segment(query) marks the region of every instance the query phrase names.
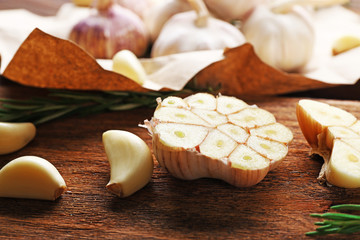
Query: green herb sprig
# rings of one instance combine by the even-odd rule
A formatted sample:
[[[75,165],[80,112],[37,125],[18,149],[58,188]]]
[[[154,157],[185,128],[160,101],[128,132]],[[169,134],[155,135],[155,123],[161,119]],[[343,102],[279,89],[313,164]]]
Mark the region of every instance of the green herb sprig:
[[[141,107],[154,107],[157,105],[156,98],[160,97],[163,98],[170,96],[183,95],[192,93],[193,91],[189,89],[185,89],[181,91],[157,92],[132,92],[116,91],[94,92],[81,92],[66,90],[49,90],[49,93],[44,97],[34,97],[28,100],[14,99],[0,99],[0,122],[31,122],[37,125],[56,119],[67,116],[74,115],[82,116],[92,114],[108,111],[120,111],[133,109]]]
[[[360,232],[360,215],[357,215],[345,213],[331,212],[320,214],[310,214],[311,217],[326,219],[321,222],[315,222],[315,225],[320,226],[314,231],[305,233],[307,236],[322,235],[334,234],[338,233],[339,234],[350,234]],[[335,205],[331,207],[331,209],[340,210],[351,210],[360,211],[360,205],[356,204],[342,204],[340,205]]]

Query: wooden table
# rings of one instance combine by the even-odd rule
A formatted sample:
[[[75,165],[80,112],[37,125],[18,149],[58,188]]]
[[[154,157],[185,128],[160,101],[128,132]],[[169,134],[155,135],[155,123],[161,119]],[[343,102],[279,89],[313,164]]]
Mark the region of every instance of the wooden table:
[[[108,192],[105,188],[110,176],[109,167],[101,140],[102,133],[107,130],[114,129],[126,130],[138,134],[151,148],[151,138],[145,129],[138,127],[138,124],[151,117],[154,109],[144,109],[120,112],[109,112],[87,117],[70,117],[54,121],[38,126],[36,137],[29,145],[17,152],[11,154],[0,156],[0,168],[14,158],[26,155],[34,155],[42,157],[50,161],[55,165],[66,181],[68,190],[55,202],[35,200],[0,198],[0,238],[55,239],[307,239],[304,233],[315,229],[314,223],[318,219],[311,218],[308,214],[326,212],[331,205],[345,203],[360,203],[360,189],[345,189],[320,185],[316,179],[322,164],[322,159],[309,156],[309,148],[297,124],[295,106],[300,97],[313,97],[317,94],[302,93],[294,97],[256,97],[245,99],[249,104],[254,104],[273,113],[279,122],[289,127],[295,136],[290,146],[288,155],[278,168],[268,174],[264,180],[255,186],[247,188],[236,188],[219,180],[211,179],[202,179],[191,181],[178,180],[170,175],[156,163],[150,184],[132,196],[122,199]],[[24,87],[4,79],[0,79],[0,97],[20,97],[43,93],[43,90]],[[358,101],[322,99],[323,101],[350,111],[360,119],[360,105]],[[319,239],[349,239],[349,236],[327,236]],[[360,239],[358,234],[350,237]]]
[[[121,112],[111,112],[85,117],[68,117],[38,126],[36,138],[25,148],[12,154],[0,156],[1,167],[11,160],[24,155],[36,155],[51,161],[58,169],[67,183],[68,189],[56,202],[20,199],[0,199],[0,237],[52,238],[151,239],[230,239],[305,239],[304,233],[314,229],[315,219],[309,217],[309,213],[321,213],[328,210],[331,205],[343,203],[360,203],[360,189],[345,189],[321,185],[315,180],[322,164],[322,159],[309,157],[309,148],[297,124],[295,106],[299,98],[258,97],[246,101],[251,104],[255,104],[273,113],[279,122],[289,127],[295,136],[290,146],[288,155],[279,167],[268,174],[264,180],[255,186],[247,188],[235,188],[219,180],[211,179],[201,179],[193,181],[182,181],[171,176],[155,162],[154,173],[150,183],[136,194],[124,199],[120,199],[106,190],[105,186],[109,180],[109,165],[103,147],[101,137],[103,132],[110,129],[120,129],[132,132],[140,136],[151,148],[151,138],[145,129],[138,127],[138,124],[151,117],[154,109],[144,109]],[[42,92],[42,90],[26,88],[3,79],[1,79],[0,97],[16,97]],[[360,117],[359,102],[353,101],[325,100],[324,101],[349,111]],[[339,239],[339,235],[335,237],[325,239]]]

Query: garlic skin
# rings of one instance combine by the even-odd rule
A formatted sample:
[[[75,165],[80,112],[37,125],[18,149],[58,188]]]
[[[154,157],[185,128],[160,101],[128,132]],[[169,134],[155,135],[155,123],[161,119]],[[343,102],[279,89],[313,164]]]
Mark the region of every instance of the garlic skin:
[[[186,180],[190,180],[209,177],[219,179],[237,187],[248,187],[259,183],[272,169],[276,168],[285,157],[288,151],[288,145],[293,136],[290,130],[276,121],[272,114],[262,109],[248,105],[243,101],[234,97],[220,95],[216,97],[207,93],[198,93],[183,99],[176,97],[168,97],[162,101],[158,98],[158,105],[150,122],[145,120],[145,124],[152,136],[153,150],[155,156],[160,165],[175,177]]]
[[[298,72],[308,63],[313,53],[315,35],[313,27],[311,23],[311,16],[307,9],[299,6],[294,6],[290,12],[282,14],[273,13],[268,7],[261,5],[256,7],[250,16],[245,21],[242,30],[248,42],[252,44],[257,55],[262,61],[273,67],[286,72]]]
[[[299,125],[305,137],[312,149],[312,153],[318,154],[323,157],[324,163],[318,177],[319,182],[327,182],[338,187],[349,188],[360,188],[360,122],[350,113],[339,108],[317,101],[304,99],[299,101],[296,110]]]
[[[122,6],[132,11],[137,14],[140,18],[144,19],[149,9],[163,1],[164,0],[135,0],[137,1],[131,0],[117,0],[117,3]]]
[[[155,4],[144,14],[144,22],[146,27],[148,31],[152,42],[154,42],[160,34],[161,30],[167,21],[175,14],[191,10],[191,7],[187,0],[162,0]]]
[[[0,122],[0,155],[4,154],[8,154],[19,150],[24,147],[35,137],[36,133],[36,127],[31,123],[16,123]]]
[[[154,44],[151,53],[151,57],[156,57],[178,53],[203,50],[212,50],[236,47],[245,43],[245,39],[242,33],[237,28],[230,24],[221,20],[209,16],[206,7],[197,1],[196,0],[192,3],[196,11],[189,11],[176,14],[169,19],[164,26]]]
[[[226,21],[236,20],[240,20],[244,18],[244,16],[248,14],[258,5],[264,3],[265,3],[269,0],[250,0],[252,1],[246,0],[204,0],[205,3],[210,11],[211,12],[219,18]]]
[[[109,4],[104,6],[103,5],[97,6],[98,8],[96,13],[84,19],[74,26],[70,33],[69,38],[83,48],[95,58],[106,59],[110,59],[119,51],[125,49],[132,51],[137,56],[143,56],[148,48],[149,41],[147,32],[144,24],[140,17],[131,11],[116,4],[111,3],[111,0]]]

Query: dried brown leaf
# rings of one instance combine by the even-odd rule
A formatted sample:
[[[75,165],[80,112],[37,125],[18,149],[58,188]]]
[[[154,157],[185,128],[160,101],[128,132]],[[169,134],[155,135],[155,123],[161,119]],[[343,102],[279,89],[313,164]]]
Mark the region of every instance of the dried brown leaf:
[[[332,87],[336,85],[326,83],[316,80],[307,78],[299,74],[290,74],[277,70],[262,62],[255,53],[252,45],[247,43],[239,47],[225,50],[224,54],[225,56],[224,60],[219,61],[212,64],[205,68],[196,75],[194,81],[194,86],[201,88],[206,88],[208,87],[217,88],[220,83],[221,86],[221,92],[228,95],[274,95],[319,88]]]
[[[24,85],[42,88],[68,89],[79,90],[102,90],[135,91],[139,92],[150,91],[124,76],[104,69],[97,63],[95,59],[75,44],[70,41],[54,37],[39,30],[35,29],[22,44],[5,70],[3,75],[7,78]],[[240,47],[224,50],[224,59],[213,63],[204,68],[193,77],[194,81],[190,82],[200,89],[211,87],[216,88],[221,84],[221,92],[228,95],[272,95],[333,86],[335,85],[307,78],[299,74],[288,74],[277,70],[263,63],[256,55],[250,44],[245,44]],[[169,83],[161,85],[167,89],[171,89],[171,80],[174,73],[173,69],[166,71],[162,70],[165,79],[169,79]],[[184,67],[193,68],[192,58],[187,61],[182,61]],[[182,79],[186,83],[192,79]]]
[[[51,36],[36,28],[22,44],[5,70],[3,76],[21,84],[34,87],[64,89],[91,90],[104,90],[143,91],[148,91],[133,81],[119,74],[105,70],[97,63],[95,59],[72,42]]]

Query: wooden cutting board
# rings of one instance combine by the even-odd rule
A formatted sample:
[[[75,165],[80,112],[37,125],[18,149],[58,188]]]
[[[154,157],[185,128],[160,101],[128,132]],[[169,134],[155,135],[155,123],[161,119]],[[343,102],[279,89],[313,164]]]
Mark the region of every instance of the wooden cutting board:
[[[151,117],[154,109],[140,109],[123,112],[112,112],[84,117],[70,117],[38,126],[36,138],[25,148],[13,154],[0,156],[1,167],[11,160],[23,155],[35,155],[45,158],[55,165],[66,181],[68,190],[55,202],[34,200],[0,198],[0,238],[18,238],[103,239],[306,239],[304,233],[315,229],[314,223],[318,219],[311,218],[308,214],[326,212],[331,205],[345,203],[360,203],[360,189],[345,189],[320,185],[316,179],[322,164],[322,159],[309,156],[309,148],[297,124],[295,106],[300,98],[259,98],[245,99],[250,104],[254,104],[273,113],[279,122],[289,127],[295,136],[290,146],[288,155],[278,168],[268,174],[263,181],[255,186],[247,188],[236,188],[222,181],[213,179],[202,179],[191,181],[180,180],[171,176],[155,162],[154,173],[150,183],[136,194],[124,199],[119,198],[106,191],[105,186],[109,179],[109,166],[103,147],[101,137],[104,131],[112,129],[120,129],[132,132],[140,136],[151,148],[151,138],[145,129],[138,127],[138,124]],[[24,96],[30,90],[17,85],[0,83],[0,97]],[[323,101],[345,109],[360,117],[360,103],[355,101],[323,100]],[[347,239],[351,236],[327,236],[322,239]],[[360,238],[360,235],[352,235],[351,239]]]

